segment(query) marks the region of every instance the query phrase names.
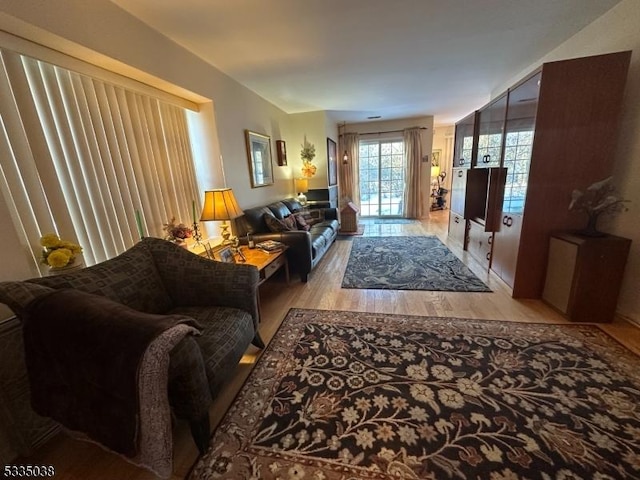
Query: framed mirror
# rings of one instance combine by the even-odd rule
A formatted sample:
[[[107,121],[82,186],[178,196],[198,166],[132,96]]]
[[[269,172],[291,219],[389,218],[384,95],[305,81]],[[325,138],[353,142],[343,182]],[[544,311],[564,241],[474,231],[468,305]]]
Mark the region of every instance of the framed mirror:
[[[247,150],[250,172],[252,188],[260,187],[270,185],[274,183],[272,164],[271,145],[269,136],[263,135],[245,129]]]

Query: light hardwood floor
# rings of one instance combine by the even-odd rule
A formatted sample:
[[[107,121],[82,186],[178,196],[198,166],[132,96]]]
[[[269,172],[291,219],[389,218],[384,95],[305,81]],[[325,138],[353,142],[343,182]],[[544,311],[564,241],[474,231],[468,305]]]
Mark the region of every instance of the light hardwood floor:
[[[341,284],[352,243],[348,240],[338,240],[309,277],[309,282],[303,285],[294,274],[288,286],[283,275],[277,275],[261,286],[262,314],[261,335],[267,343],[273,336],[289,309],[293,307],[301,308],[372,312],[530,322],[565,323],[565,319],[539,300],[513,300],[505,284],[494,274],[486,272],[457,245],[449,245],[450,249],[470,267],[472,271],[492,289],[493,293],[471,293],[342,289]],[[57,479],[128,479],[133,480],[154,479],[153,475],[94,445],[73,440],[61,433],[28,458],[19,460],[23,464],[55,466]],[[432,212],[430,219],[416,224],[377,224],[366,220],[365,236],[420,235],[434,234],[447,244],[448,211]],[[211,407],[212,424],[218,424],[261,352],[251,346],[223,393]],[[197,451],[191,439],[188,427],[182,422],[177,422],[174,431],[174,479],[185,478],[197,457]],[[640,329],[620,320],[602,327],[634,351],[640,354]]]

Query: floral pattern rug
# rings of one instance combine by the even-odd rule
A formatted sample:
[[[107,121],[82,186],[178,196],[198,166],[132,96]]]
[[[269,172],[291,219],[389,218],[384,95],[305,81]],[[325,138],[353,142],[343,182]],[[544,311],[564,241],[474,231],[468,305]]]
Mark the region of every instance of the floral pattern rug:
[[[577,324],[557,325],[348,312],[292,309],[214,434],[209,451],[195,464],[189,479],[284,479],[313,480],[386,479],[595,480],[640,478],[640,359],[595,326]]]
[[[387,237],[366,237],[354,239],[341,288],[374,289],[413,290],[472,292],[490,292],[491,290],[435,236],[391,236]]]

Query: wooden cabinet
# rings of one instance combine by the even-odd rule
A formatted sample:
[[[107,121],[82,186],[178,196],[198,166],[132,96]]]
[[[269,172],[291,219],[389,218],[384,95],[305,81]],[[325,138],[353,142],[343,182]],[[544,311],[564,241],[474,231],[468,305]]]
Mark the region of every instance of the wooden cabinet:
[[[573,189],[583,190],[593,183],[612,175],[617,130],[631,52],[627,51],[546,63],[489,104],[456,124],[456,157],[466,160],[471,157],[472,167],[460,188],[451,191],[451,208],[467,220],[474,220],[485,225],[485,231],[494,231],[491,261],[491,269],[511,287],[515,298],[541,298],[543,288],[551,232],[577,230],[585,226],[586,218],[568,209]],[[492,174],[480,171],[495,164],[497,154],[501,168],[494,171],[499,177],[498,188],[491,190]]]
[[[476,119],[477,114],[475,112],[456,123],[454,149],[453,168],[471,168],[474,161],[477,150]]]
[[[541,71],[533,75],[509,91],[504,140],[503,170],[504,180],[503,194],[500,204],[497,208],[500,217],[495,234],[495,246],[492,259],[492,270],[513,288],[515,283],[521,230],[528,183],[538,102]]]
[[[572,191],[584,188],[611,175],[620,111],[631,53],[629,51],[546,63],[488,105],[471,114],[456,125],[456,155],[467,160],[469,150],[461,147],[472,145],[471,157],[473,164],[466,181],[464,200],[456,198],[456,192],[452,190],[451,205],[464,205],[464,211],[455,210],[469,220],[475,219],[489,231],[495,230],[491,267],[513,290],[513,297],[540,299],[544,285],[550,233],[554,231],[576,230],[583,227],[586,219],[568,209]],[[482,173],[470,173],[497,164],[496,156],[500,157],[499,184],[505,187],[496,194],[490,194],[488,173],[486,187]],[[471,125],[476,125],[476,133],[469,133]]]
[[[587,237],[576,234],[562,233],[551,235],[549,246],[549,255],[544,288],[542,298],[560,311],[573,321],[588,322],[609,322],[613,319],[631,240],[624,238],[608,235],[601,237]]]
[[[540,70],[520,85],[529,85],[517,100],[518,105],[526,104],[529,98],[527,90],[533,90],[539,83],[531,150],[526,183],[522,185],[522,192],[518,192],[519,185],[516,180],[510,198],[510,212],[515,213],[518,209],[519,194],[524,193],[521,230],[512,296],[524,298],[540,298],[543,291],[550,236],[553,231],[577,230],[584,227],[587,218],[568,209],[572,192],[576,189],[584,190],[588,185],[612,175],[620,113],[631,52],[618,53],[547,63]],[[526,135],[513,112],[516,102],[508,101],[513,113],[507,117],[506,135],[517,130],[519,135]],[[518,175],[525,165],[513,167],[513,175]],[[499,239],[495,240],[494,250],[500,248]]]

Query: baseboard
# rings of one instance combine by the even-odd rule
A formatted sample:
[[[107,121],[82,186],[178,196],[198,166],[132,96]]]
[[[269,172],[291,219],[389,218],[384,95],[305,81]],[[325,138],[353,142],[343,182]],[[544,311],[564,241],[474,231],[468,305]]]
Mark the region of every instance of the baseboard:
[[[635,319],[623,314],[616,312],[615,317],[621,320],[623,320],[639,328],[640,328],[640,319]]]

